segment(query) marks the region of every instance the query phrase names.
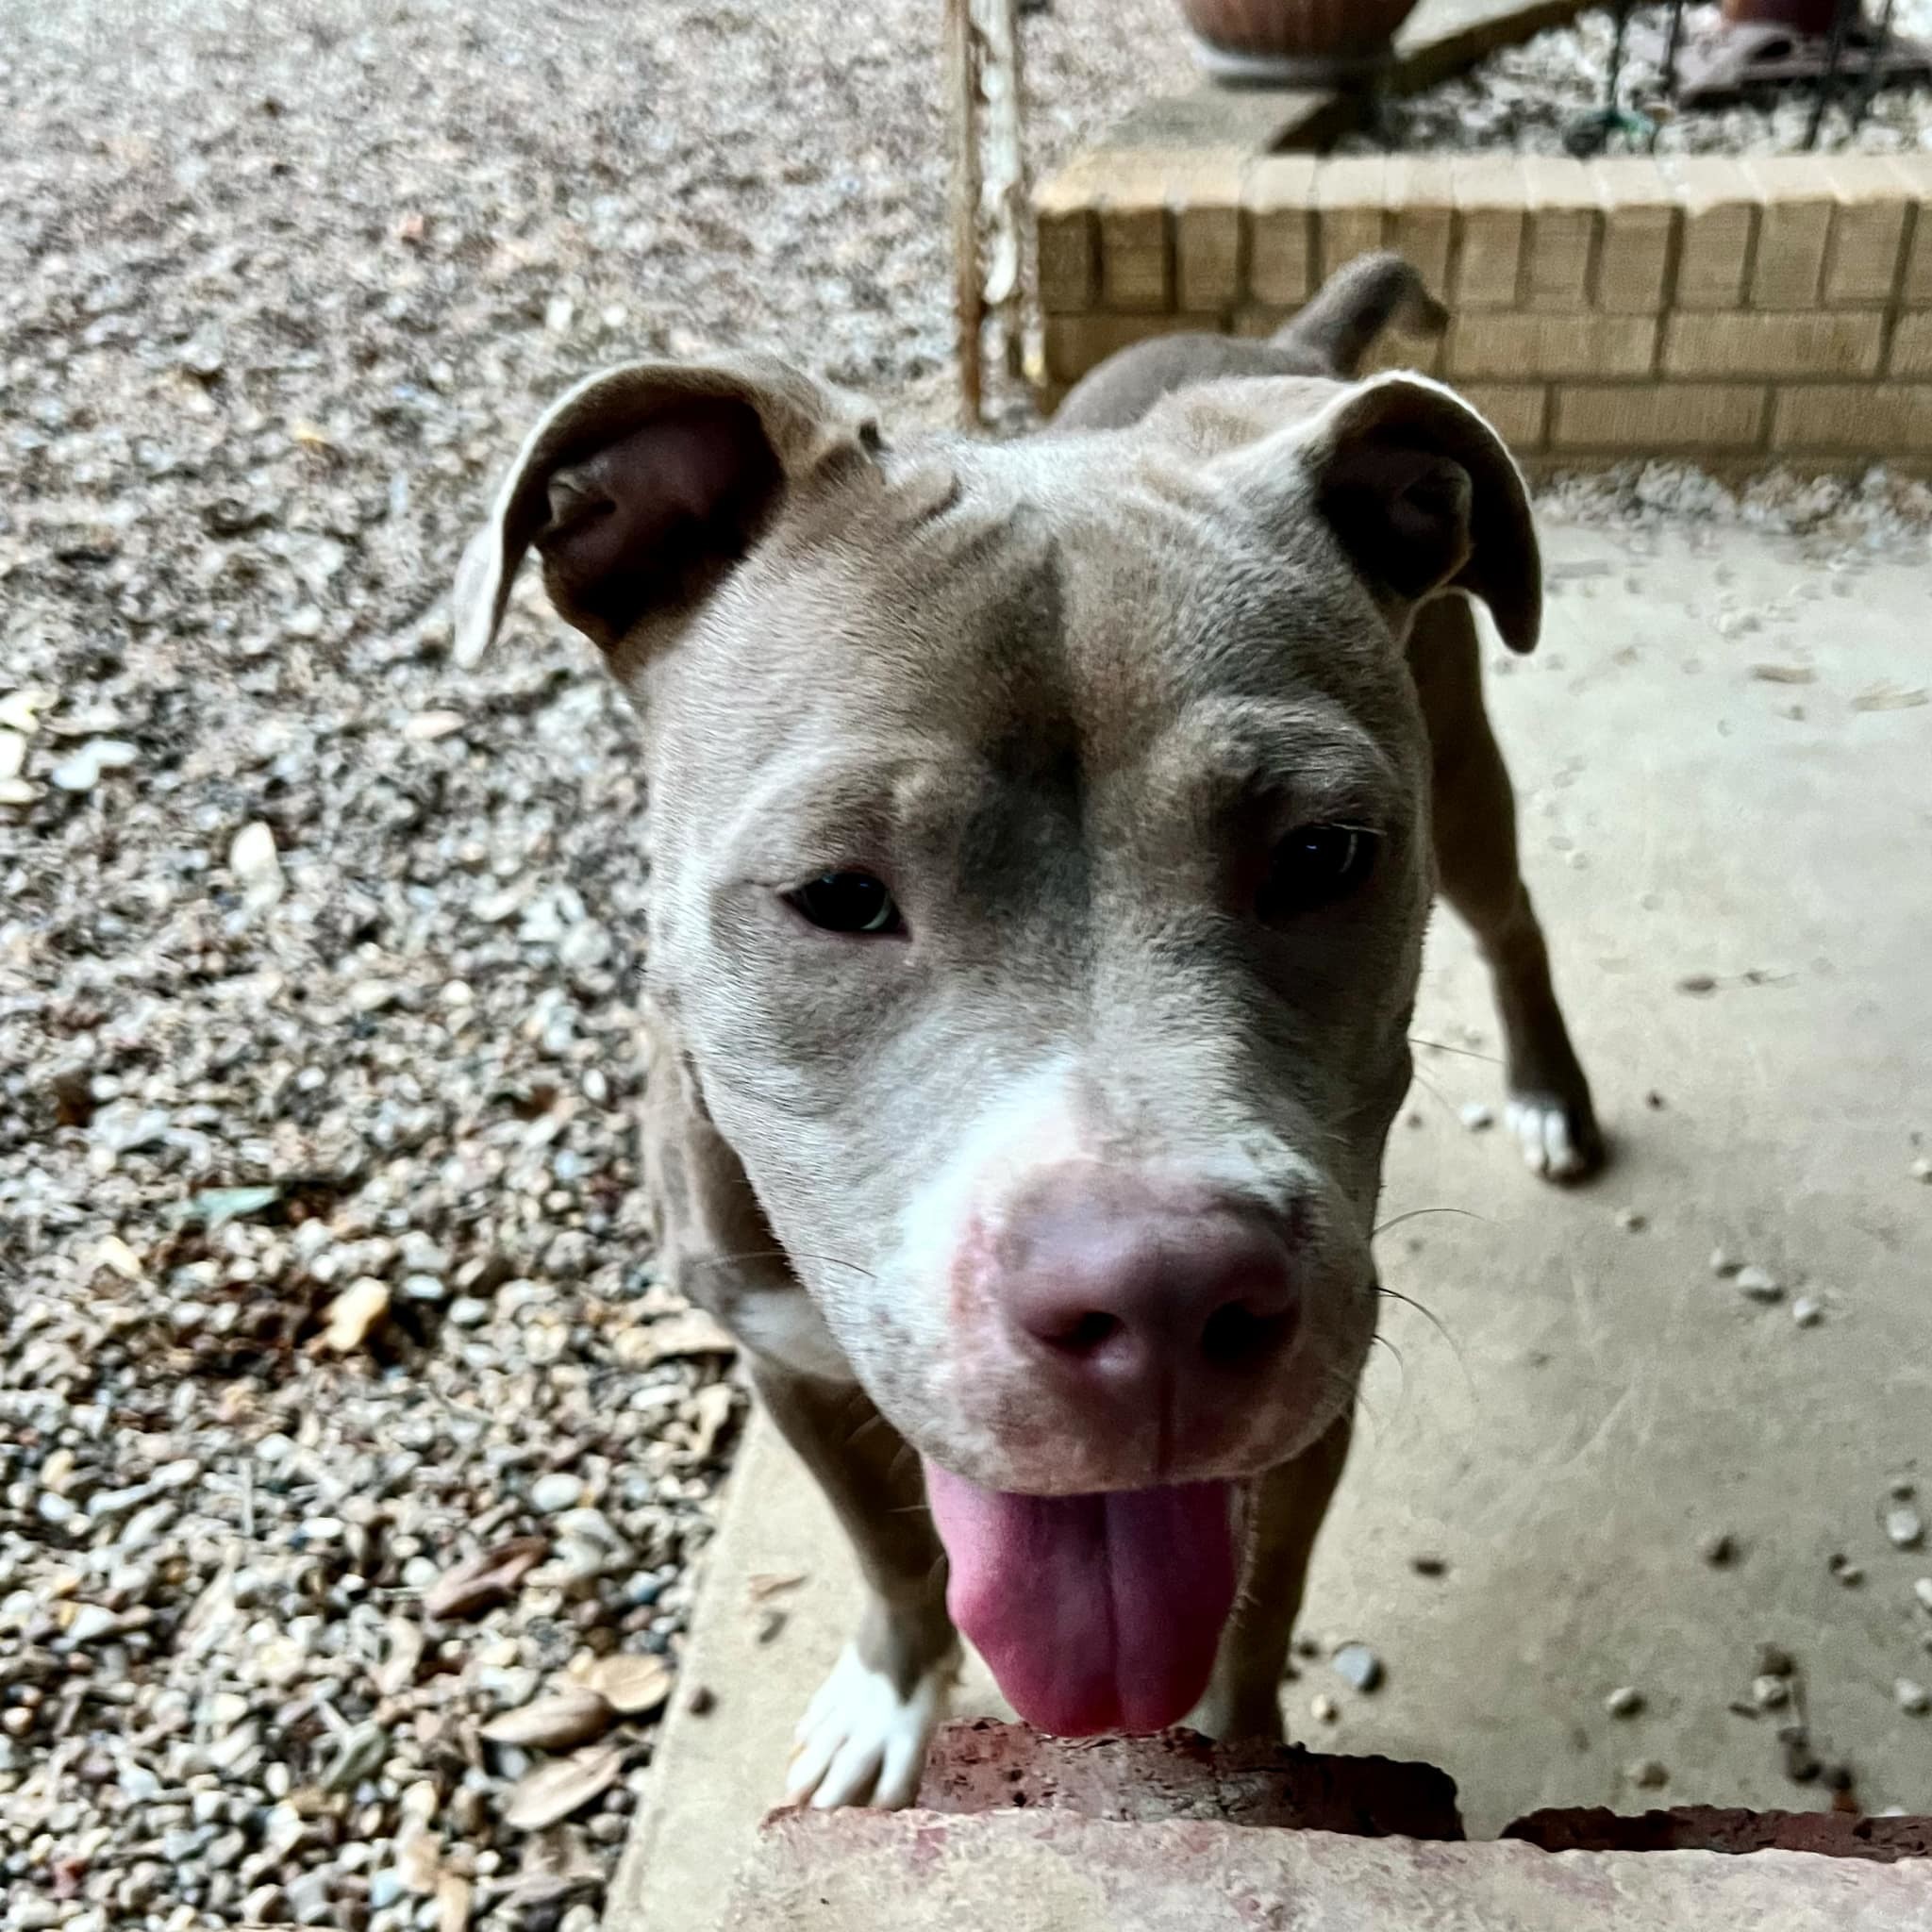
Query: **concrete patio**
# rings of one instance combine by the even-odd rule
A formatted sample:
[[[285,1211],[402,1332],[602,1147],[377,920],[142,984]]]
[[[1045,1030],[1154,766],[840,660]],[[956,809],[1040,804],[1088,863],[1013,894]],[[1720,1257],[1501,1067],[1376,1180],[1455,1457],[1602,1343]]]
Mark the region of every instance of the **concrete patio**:
[[[1932,1720],[1902,1709],[1895,1681],[1932,1679],[1932,1618],[1913,1598],[1932,1551],[1894,1549],[1882,1526],[1889,1484],[1915,1476],[1932,1492],[1932,1194],[1912,1171],[1931,1142],[1932,564],[1831,556],[1736,530],[1654,538],[1560,526],[1547,531],[1552,600],[1543,650],[1491,684],[1520,789],[1526,865],[1556,945],[1559,981],[1617,1147],[1613,1171],[1585,1191],[1550,1192],[1525,1175],[1502,1130],[1465,1125],[1465,1104],[1501,1105],[1488,992],[1463,935],[1445,921],[1431,939],[1416,1088],[1390,1154],[1384,1279],[1424,1309],[1392,1303],[1363,1403],[1367,1423],[1318,1555],[1304,1629],[1374,1646],[1388,1680],[1362,1696],[1315,1657],[1284,1690],[1291,1733],[1320,1748],[1433,1760],[1454,1774],[1473,1835],[1540,1805],[1693,1803],[1799,1807],[1830,1803],[1823,1785],[1788,1779],[1774,1713],[1749,1714],[1760,1644],[1787,1649],[1817,1757],[1851,1768],[1860,1807],[1932,1810]],[[790,1730],[841,1641],[853,1595],[849,1562],[826,1511],[783,1449],[760,1427],[744,1445],[679,1687],[608,1922],[615,1932],[710,1932],[760,1812],[778,1797]],[[1714,1248],[1769,1271],[1784,1293],[1760,1302],[1711,1270]],[[998,1710],[976,1670],[960,1699],[967,1712]],[[1633,1716],[1605,1709],[1617,1686],[1641,1693]],[[1821,1305],[1816,1326],[1793,1321],[1798,1295]],[[1341,1706],[1333,1724],[1310,1717],[1318,1693]],[[1736,1557],[1713,1564],[1703,1546],[1724,1534]]]

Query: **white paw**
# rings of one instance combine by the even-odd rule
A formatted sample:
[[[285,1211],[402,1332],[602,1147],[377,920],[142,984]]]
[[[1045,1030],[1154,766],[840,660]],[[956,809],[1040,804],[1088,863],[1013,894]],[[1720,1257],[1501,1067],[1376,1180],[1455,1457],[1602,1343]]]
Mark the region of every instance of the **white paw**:
[[[1506,1117],[1509,1130],[1515,1136],[1525,1163],[1532,1172],[1551,1180],[1574,1179],[1589,1172],[1595,1163],[1590,1152],[1577,1144],[1568,1111],[1553,1100],[1523,1098],[1508,1101]]]
[[[849,1645],[809,1707],[795,1734],[785,1803],[821,1808],[870,1804],[886,1809],[906,1807],[916,1794],[930,1738],[945,1714],[951,1689],[952,1670],[944,1665],[921,1677],[909,1696],[902,1697],[889,1678],[866,1666]]]

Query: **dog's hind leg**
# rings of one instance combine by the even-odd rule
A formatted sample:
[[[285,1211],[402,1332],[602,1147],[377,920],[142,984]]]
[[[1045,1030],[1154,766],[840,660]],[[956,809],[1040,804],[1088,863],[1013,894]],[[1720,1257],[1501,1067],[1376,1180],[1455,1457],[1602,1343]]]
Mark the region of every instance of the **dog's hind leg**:
[[[1474,933],[1490,968],[1504,1037],[1509,1121],[1531,1170],[1554,1180],[1578,1180],[1601,1166],[1606,1152],[1586,1076],[1573,1046],[1555,991],[1545,940],[1520,873],[1513,791],[1483,704],[1479,646],[1474,613],[1462,596],[1443,596],[1424,606],[1415,616],[1407,657],[1428,726],[1433,758],[1432,809],[1441,891]]]

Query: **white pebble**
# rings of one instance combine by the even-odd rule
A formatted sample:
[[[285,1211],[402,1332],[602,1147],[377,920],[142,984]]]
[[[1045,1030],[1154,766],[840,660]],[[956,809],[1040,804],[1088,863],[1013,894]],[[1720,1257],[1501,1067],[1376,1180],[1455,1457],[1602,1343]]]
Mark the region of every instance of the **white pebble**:
[[[1928,1614],[1932,1614],[1932,1576],[1917,1578],[1913,1585],[1913,1592],[1920,1605]]]
[[[1752,1700],[1759,1709],[1778,1709],[1788,1703],[1790,1694],[1788,1685],[1782,1676],[1767,1674],[1755,1677],[1752,1687]]]
[[[1885,1527],[1889,1541],[1901,1550],[1916,1549],[1924,1540],[1924,1524],[1917,1509],[1907,1503],[1888,1509],[1885,1519]]]
[[[1766,1304],[1776,1302],[1783,1294],[1782,1285],[1763,1268],[1752,1265],[1740,1269],[1735,1277],[1737,1288],[1749,1298]]]
[[[1377,1655],[1364,1643],[1351,1642],[1338,1647],[1331,1659],[1332,1669],[1357,1691],[1368,1692],[1374,1690],[1382,1681],[1383,1667]]]
[[[1620,1718],[1633,1716],[1643,1708],[1643,1699],[1641,1693],[1632,1686],[1623,1686],[1612,1690],[1604,1699],[1605,1708],[1609,1715]]]
[[[1824,1310],[1822,1303],[1812,1296],[1802,1295],[1794,1299],[1790,1310],[1792,1322],[1799,1327],[1810,1327],[1818,1325],[1823,1320]]]
[[[539,1477],[530,1488],[531,1507],[542,1514],[555,1514],[576,1507],[583,1500],[583,1484],[578,1476],[567,1471],[555,1471]]]
[[[1471,1102],[1463,1105],[1459,1110],[1459,1117],[1464,1127],[1471,1132],[1478,1132],[1491,1127],[1494,1118],[1493,1110],[1488,1106],[1479,1102]]]
[[[1721,1278],[1726,1278],[1737,1275],[1745,1264],[1741,1259],[1721,1246],[1712,1252],[1708,1265],[1712,1274]]]
[[[272,828],[263,821],[251,821],[236,833],[229,846],[228,867],[243,892],[244,902],[252,909],[260,909],[278,902],[287,888]]]
[[[137,756],[137,747],[125,741],[108,739],[90,740],[56,765],[49,774],[52,782],[59,789],[73,792],[83,792],[92,790],[105,771],[131,766]]]
[[[1912,1679],[1900,1677],[1894,1683],[1894,1696],[1899,1708],[1907,1715],[1922,1716],[1932,1710],[1932,1693],[1923,1685]]]
[[[1317,1693],[1310,1701],[1310,1713],[1316,1721],[1324,1724],[1334,1724],[1339,1718],[1339,1707],[1334,1698],[1326,1693]]]

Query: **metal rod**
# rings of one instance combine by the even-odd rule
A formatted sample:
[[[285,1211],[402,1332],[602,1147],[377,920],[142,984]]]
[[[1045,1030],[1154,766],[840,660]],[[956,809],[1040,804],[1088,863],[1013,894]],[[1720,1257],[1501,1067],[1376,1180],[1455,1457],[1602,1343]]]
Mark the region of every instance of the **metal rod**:
[[[978,428],[983,419],[982,340],[983,291],[979,244],[980,166],[974,39],[968,0],[946,0],[944,23],[945,93],[952,121],[954,154],[952,205],[956,302],[956,346],[959,368],[961,417],[966,427]]]
[[[1673,0],[1664,60],[1664,79],[1667,98],[1674,103],[1677,97],[1678,86],[1676,64],[1682,40],[1682,29],[1686,0]]]
[[[1854,100],[1850,132],[1855,135],[1862,125],[1884,77],[1884,59],[1890,49],[1895,0],[1884,0],[1874,37],[1868,49],[1866,72]]]
[[[1618,104],[1618,86],[1624,57],[1626,34],[1633,0],[1617,0],[1614,9],[1614,32],[1608,70],[1606,80],[1605,107],[1607,111],[1613,113]]]
[[[1862,0],[1839,0],[1828,37],[1826,73],[1818,89],[1807,124],[1804,146],[1807,152],[1815,147],[1828,105],[1835,96],[1845,42],[1853,20],[1859,14]]]

